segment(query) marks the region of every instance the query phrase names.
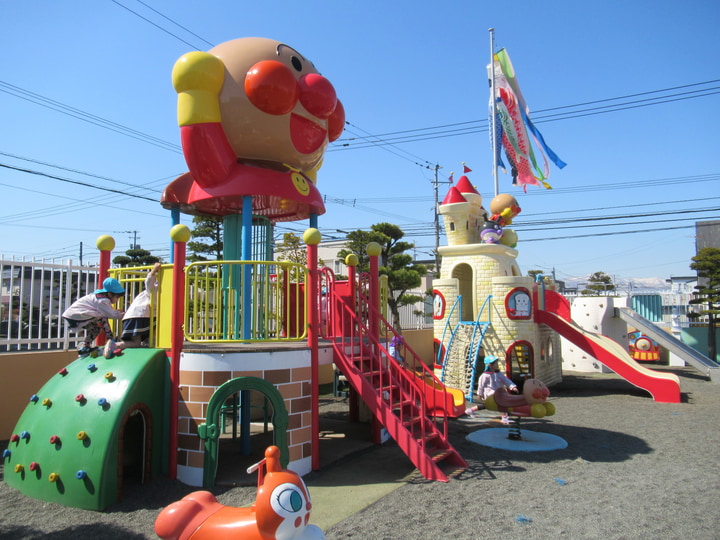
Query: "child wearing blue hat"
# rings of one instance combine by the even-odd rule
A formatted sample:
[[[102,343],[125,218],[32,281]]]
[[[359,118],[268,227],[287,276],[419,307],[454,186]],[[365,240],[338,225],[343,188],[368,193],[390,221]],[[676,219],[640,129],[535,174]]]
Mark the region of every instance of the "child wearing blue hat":
[[[486,356],[484,360],[485,370],[480,377],[478,384],[478,388],[477,392],[478,396],[483,402],[498,389],[506,386],[510,392],[517,393],[518,389],[515,383],[500,371],[498,358],[494,356]],[[480,407],[473,407],[466,410],[466,414],[473,416],[473,412]],[[507,422],[507,416],[503,414],[503,422]]]
[[[78,353],[81,357],[85,357],[96,351],[97,347],[92,347],[93,341],[103,330],[107,338],[104,354],[106,358],[112,358],[116,352],[116,348],[113,334],[108,323],[108,319],[119,319],[123,317],[124,312],[116,310],[113,305],[124,295],[125,291],[121,284],[114,278],[107,278],[103,281],[102,288],[95,291],[76,300],[62,315],[63,319],[67,322],[69,331],[86,330],[84,341],[78,345]]]

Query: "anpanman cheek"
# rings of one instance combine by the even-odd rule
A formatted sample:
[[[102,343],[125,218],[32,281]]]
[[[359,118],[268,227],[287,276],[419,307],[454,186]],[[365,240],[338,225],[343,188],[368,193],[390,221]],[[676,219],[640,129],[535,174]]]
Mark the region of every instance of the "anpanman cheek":
[[[273,60],[266,60],[257,63],[248,70],[244,83],[245,92],[252,104],[265,113],[273,115],[282,115],[291,112],[299,100],[300,88],[293,74],[283,63]]]
[[[338,139],[344,130],[345,120],[345,110],[340,100],[337,100],[335,109],[328,120],[328,140],[332,142]]]

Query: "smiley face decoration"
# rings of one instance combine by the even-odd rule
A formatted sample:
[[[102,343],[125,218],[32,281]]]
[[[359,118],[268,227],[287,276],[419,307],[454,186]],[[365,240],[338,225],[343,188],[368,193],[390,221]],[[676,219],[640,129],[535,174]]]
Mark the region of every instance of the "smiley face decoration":
[[[178,115],[183,151],[189,170],[167,186],[160,201],[165,208],[179,208],[183,213],[223,216],[242,212],[244,197],[252,196],[252,214],[264,216],[274,222],[299,220],[326,212],[321,196],[315,185],[317,171],[320,167],[328,143],[338,139],[344,129],[345,113],[332,84],[318,72],[312,63],[291,47],[274,40],[262,38],[242,38],[223,43],[207,52],[196,51],[185,54],[175,64],[172,74],[173,85],[178,94]]]

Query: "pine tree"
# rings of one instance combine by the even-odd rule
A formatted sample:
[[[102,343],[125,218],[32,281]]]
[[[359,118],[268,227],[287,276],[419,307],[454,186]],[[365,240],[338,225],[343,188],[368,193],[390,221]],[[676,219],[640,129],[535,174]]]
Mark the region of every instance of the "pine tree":
[[[414,244],[401,241],[405,233],[396,225],[388,223],[380,223],[371,226],[371,231],[356,230],[348,233],[346,247],[338,252],[338,257],[343,259],[353,252],[359,259],[357,272],[364,272],[369,270],[369,257],[366,252],[366,245],[371,242],[377,242],[382,248],[379,264],[379,273],[388,277],[389,294],[388,303],[392,317],[392,324],[397,330],[402,331],[400,322],[399,309],[404,306],[414,304],[423,300],[422,296],[407,293],[407,291],[418,288],[421,284],[423,276],[427,275],[427,267],[422,264],[415,263],[411,255],[404,252],[414,248]]]
[[[580,291],[581,294],[587,296],[608,296],[616,290],[616,286],[613,282],[612,278],[607,274],[603,272],[595,272],[588,278],[588,282],[585,289]]]
[[[119,255],[113,258],[113,264],[123,267],[150,266],[157,262],[161,262],[161,258],[156,256],[152,255],[150,251],[141,248],[137,244],[135,247],[127,250],[124,255]]]
[[[689,318],[698,318],[707,315],[708,323],[708,351],[707,355],[711,360],[716,360],[717,349],[716,344],[716,329],[718,317],[720,313],[720,249],[712,247],[700,249],[696,256],[692,258],[693,263],[690,264],[690,268],[696,271],[698,276],[698,284],[695,288],[694,298],[689,301],[691,305],[703,306],[699,312],[688,314]]]
[[[190,253],[187,257],[188,262],[193,262],[223,259],[223,243],[222,239],[223,229],[223,221],[222,217],[203,216],[196,216],[192,219],[195,226],[191,231],[191,237],[196,240],[187,242],[187,247]],[[209,241],[202,241],[204,239]]]

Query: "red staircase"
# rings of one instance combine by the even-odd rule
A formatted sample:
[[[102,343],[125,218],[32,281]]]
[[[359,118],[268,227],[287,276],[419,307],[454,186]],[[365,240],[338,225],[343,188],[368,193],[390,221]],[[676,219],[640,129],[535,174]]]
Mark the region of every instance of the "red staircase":
[[[403,350],[406,366],[402,366],[389,355],[385,345],[397,333],[385,319],[366,304],[356,312],[347,300],[335,294],[331,299],[334,328],[343,330],[334,332],[335,336],[328,336],[333,342],[335,364],[345,376],[352,389],[360,396],[379,423],[383,426],[424,477],[431,480],[447,482],[450,475],[468,467],[467,463],[448,441],[448,417],[443,405],[450,398],[447,391],[439,392],[440,396],[428,397],[420,386],[423,380],[432,382],[444,389],[443,385],[411,348],[404,346]],[[370,331],[374,325],[382,327]],[[427,411],[433,411],[432,416]]]

